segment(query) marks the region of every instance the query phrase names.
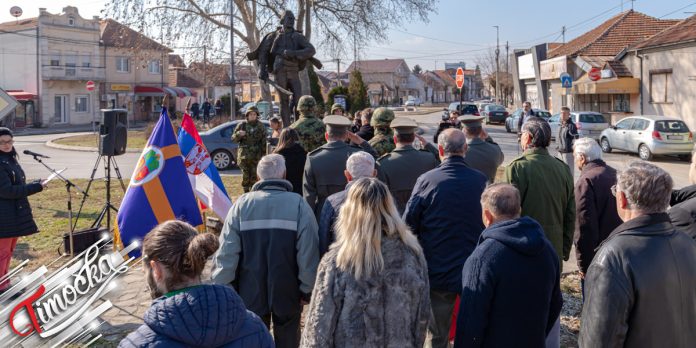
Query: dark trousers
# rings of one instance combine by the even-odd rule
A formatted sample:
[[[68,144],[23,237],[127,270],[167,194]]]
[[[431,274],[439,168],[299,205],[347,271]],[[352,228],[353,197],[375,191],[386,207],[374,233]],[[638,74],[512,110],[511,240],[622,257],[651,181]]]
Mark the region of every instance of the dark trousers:
[[[447,348],[449,343],[449,333],[452,322],[452,317],[457,294],[444,291],[430,290],[431,310],[431,321],[429,325],[429,329],[431,336],[430,346],[426,341],[426,347],[437,348]]]
[[[280,112],[283,123],[283,125],[288,126],[291,124],[290,116],[294,113],[299,99],[302,94],[301,88],[301,84],[298,71],[295,69],[283,69],[283,71],[278,71],[275,75],[275,82],[280,86],[292,92],[293,93],[292,104],[289,103],[289,96],[283,93],[279,92],[280,100]]]
[[[279,316],[275,314],[269,314],[265,315],[261,318],[267,327],[271,330],[271,320],[273,325],[272,331],[274,339],[275,345],[278,348],[295,348],[299,347],[301,335],[300,330],[300,324],[302,311],[298,313],[286,316]]]

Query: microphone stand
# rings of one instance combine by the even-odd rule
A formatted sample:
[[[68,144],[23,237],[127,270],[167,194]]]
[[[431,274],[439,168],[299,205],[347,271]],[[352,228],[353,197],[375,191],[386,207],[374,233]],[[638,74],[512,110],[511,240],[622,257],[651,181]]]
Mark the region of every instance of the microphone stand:
[[[74,247],[73,234],[76,227],[73,223],[72,199],[71,188],[74,188],[80,193],[87,197],[88,195],[87,193],[57,171],[46,164],[37,155],[33,155],[33,159],[43,165],[47,170],[65,183],[65,186],[68,197],[67,200],[67,205],[69,224],[69,234],[70,254],[71,258],[74,257]]]

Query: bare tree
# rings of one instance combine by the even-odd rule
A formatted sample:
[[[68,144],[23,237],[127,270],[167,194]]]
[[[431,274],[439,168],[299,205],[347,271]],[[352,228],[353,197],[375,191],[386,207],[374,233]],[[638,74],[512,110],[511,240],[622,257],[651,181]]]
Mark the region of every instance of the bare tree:
[[[514,91],[513,82],[511,74],[506,72],[501,68],[499,73],[500,81],[496,81],[496,68],[495,49],[491,48],[474,58],[474,63],[480,68],[483,79],[488,81],[491,88],[495,89],[496,85],[500,82],[500,91],[502,96],[505,101],[504,103],[507,104],[507,101],[512,100],[512,95]]]
[[[286,9],[294,10],[297,20],[297,28],[318,47],[335,54],[346,53],[346,38],[365,44],[372,42],[384,42],[389,40],[384,34],[389,28],[417,20],[427,22],[438,0],[234,0],[234,35],[242,41],[242,47],[237,48],[235,60],[240,62],[245,59],[243,53],[258,46],[264,35],[277,27],[282,12]],[[210,45],[220,58],[229,53],[228,48],[230,29],[230,1],[212,0],[113,0],[106,5],[105,13],[154,37],[159,37],[163,44],[182,49],[198,58],[201,51],[191,47]],[[262,87],[264,100],[271,99],[266,85]]]

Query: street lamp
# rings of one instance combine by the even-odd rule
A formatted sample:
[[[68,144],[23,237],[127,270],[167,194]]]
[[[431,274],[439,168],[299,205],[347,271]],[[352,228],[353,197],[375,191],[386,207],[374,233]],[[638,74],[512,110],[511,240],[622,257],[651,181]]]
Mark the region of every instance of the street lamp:
[[[500,52],[499,45],[499,27],[497,24],[496,26],[492,26],[497,29],[496,30],[496,38],[497,36],[496,43],[496,48],[495,52],[496,56],[496,75],[495,94],[495,102],[498,103],[499,97],[499,86],[500,82],[499,77],[499,56]]]

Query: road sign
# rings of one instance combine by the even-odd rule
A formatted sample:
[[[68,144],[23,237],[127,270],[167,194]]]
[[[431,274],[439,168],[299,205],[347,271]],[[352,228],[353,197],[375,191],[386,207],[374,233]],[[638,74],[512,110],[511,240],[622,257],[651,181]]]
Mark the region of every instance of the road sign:
[[[18,104],[15,98],[6,93],[3,89],[0,88],[0,120],[4,119],[5,117],[13,111]]]
[[[464,72],[462,68],[460,67],[458,67],[456,73],[456,82],[457,88],[462,89],[462,88],[464,84]]]
[[[563,88],[572,88],[572,77],[567,73],[562,73],[560,76],[561,83]]]
[[[597,81],[601,79],[601,70],[598,68],[595,67],[591,69],[588,74],[589,79],[593,81]]]
[[[86,86],[86,90],[89,91],[93,91],[95,88],[95,83],[92,81],[87,81]]]

